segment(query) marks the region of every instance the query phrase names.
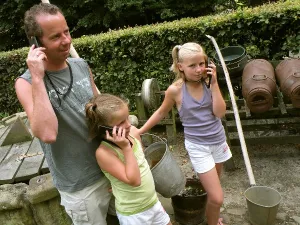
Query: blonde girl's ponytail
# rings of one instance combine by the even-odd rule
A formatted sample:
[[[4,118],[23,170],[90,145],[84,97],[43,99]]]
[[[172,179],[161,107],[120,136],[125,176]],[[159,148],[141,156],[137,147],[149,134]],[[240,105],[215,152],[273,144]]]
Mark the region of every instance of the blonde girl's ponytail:
[[[173,63],[170,68],[171,71],[175,73],[175,80],[179,80],[177,79],[181,78],[179,68],[178,70],[179,56],[179,52],[182,47],[181,45],[177,45],[173,48],[172,53],[172,55]]]

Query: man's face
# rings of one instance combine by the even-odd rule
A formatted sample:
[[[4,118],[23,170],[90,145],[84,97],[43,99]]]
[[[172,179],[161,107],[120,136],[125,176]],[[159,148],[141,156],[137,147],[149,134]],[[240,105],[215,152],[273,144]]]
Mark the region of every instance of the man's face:
[[[68,26],[64,17],[61,13],[57,13],[56,15],[52,15],[48,14],[40,15],[36,18],[43,32],[43,36],[41,38],[42,45],[46,48],[45,52],[49,62],[64,62],[69,55],[70,46],[72,40],[70,35]]]

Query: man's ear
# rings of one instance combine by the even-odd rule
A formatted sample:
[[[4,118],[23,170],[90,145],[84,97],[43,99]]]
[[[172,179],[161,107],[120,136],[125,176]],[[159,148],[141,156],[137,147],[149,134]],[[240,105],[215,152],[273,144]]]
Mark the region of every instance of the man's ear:
[[[183,70],[182,64],[181,63],[177,63],[178,70],[182,72]]]

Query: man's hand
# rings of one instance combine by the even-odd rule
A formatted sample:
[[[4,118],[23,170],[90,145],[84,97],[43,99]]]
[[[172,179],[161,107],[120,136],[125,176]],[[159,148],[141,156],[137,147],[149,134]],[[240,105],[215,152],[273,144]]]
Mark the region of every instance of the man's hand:
[[[32,76],[32,79],[38,79],[40,80],[44,78],[45,74],[45,70],[44,61],[48,60],[47,59],[47,57],[45,53],[44,52],[45,48],[43,47],[35,48],[33,44],[30,48],[26,61],[27,65]]]

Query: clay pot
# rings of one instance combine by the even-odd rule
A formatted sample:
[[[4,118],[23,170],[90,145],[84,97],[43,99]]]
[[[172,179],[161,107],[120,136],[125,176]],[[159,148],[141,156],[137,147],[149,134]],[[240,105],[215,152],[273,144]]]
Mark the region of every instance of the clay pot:
[[[246,64],[244,68],[242,78],[242,94],[250,111],[254,113],[262,113],[267,111],[273,106],[274,98],[276,91],[276,83],[274,69],[271,63],[266,60],[262,59],[255,59]]]
[[[300,108],[300,59],[285,59],[278,64],[275,70],[276,78],[280,85],[280,89],[284,95],[290,99],[292,103],[295,108]]]

